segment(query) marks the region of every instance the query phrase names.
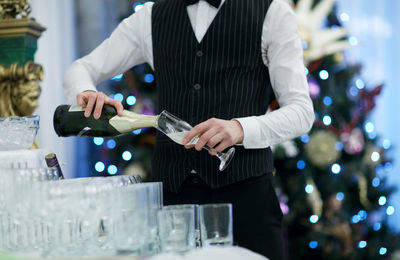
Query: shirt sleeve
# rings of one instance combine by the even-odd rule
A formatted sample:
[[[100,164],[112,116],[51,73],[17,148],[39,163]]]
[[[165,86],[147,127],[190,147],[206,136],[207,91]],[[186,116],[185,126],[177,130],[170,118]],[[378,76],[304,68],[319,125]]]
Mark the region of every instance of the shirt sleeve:
[[[264,63],[268,66],[272,88],[279,104],[280,108],[264,115],[241,118],[236,118],[241,124],[244,131],[244,135],[243,146],[248,149],[254,149],[265,148],[288,140],[299,136],[308,132],[311,128],[313,124],[315,115],[312,102],[309,93],[303,60],[303,52],[297,26],[296,17],[292,9],[287,3],[282,0],[273,0],[270,6],[264,22],[262,37],[262,50]]]
[[[101,82],[114,76],[123,73],[134,66],[142,63],[147,62],[152,66],[153,60],[149,57],[148,52],[149,46],[145,45],[147,41],[145,41],[151,33],[151,13],[153,2],[149,2],[144,5],[142,9],[122,21],[112,33],[109,38],[105,40],[89,54],[75,61],[66,71],[63,78],[63,86],[68,102],[72,104],[76,103],[76,95],[81,92],[87,90],[92,90],[96,91],[96,85]]]

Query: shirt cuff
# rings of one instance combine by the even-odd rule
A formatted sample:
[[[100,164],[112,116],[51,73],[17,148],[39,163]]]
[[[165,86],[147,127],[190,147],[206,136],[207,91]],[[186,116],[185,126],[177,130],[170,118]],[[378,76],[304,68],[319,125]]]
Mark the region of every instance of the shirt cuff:
[[[247,149],[257,149],[262,148],[264,147],[260,141],[261,139],[260,126],[256,118],[257,117],[251,116],[253,117],[235,118],[233,119],[236,120],[240,123],[242,127],[244,132],[244,136],[242,145]]]

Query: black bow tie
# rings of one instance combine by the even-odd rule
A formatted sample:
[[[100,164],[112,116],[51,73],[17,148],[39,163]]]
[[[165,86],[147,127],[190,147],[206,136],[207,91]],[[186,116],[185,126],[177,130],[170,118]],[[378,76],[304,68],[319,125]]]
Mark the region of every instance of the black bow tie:
[[[211,5],[215,7],[216,8],[218,8],[221,2],[221,0],[204,0],[207,2]],[[198,0],[184,0],[184,2],[186,6],[194,4],[200,1]]]

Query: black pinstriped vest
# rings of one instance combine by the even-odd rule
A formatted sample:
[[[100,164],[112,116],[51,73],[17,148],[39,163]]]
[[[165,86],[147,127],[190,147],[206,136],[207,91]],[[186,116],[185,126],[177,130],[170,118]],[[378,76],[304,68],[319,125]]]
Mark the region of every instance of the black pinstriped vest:
[[[154,4],[152,11],[152,29],[154,65],[158,88],[158,112],[164,109],[194,125],[213,117],[223,119],[261,115],[266,112],[271,88],[268,69],[262,61],[261,48],[262,28],[271,0],[226,0],[200,43],[196,39],[183,0],[162,0]],[[224,186],[248,178],[273,171],[272,153],[270,149],[245,149],[241,146],[236,146],[235,156],[226,170],[222,172],[218,171],[219,160],[209,155],[207,151],[186,150],[183,146],[176,144],[160,132],[157,136],[156,146],[152,164],[153,180],[162,181],[168,190],[177,191],[187,176],[195,170],[201,179],[213,188]]]

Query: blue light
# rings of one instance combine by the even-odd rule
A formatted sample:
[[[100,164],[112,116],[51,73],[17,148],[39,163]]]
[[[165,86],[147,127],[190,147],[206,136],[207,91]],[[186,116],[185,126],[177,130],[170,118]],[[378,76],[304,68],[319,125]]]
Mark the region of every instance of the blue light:
[[[349,88],[349,92],[351,96],[356,97],[358,94],[358,89],[355,87],[353,86]]]
[[[327,106],[331,106],[332,104],[332,98],[328,96],[325,96],[323,99],[323,103]]]
[[[118,75],[117,75],[111,78],[111,80],[116,81],[120,81],[122,79],[123,75],[124,74],[120,74]]]
[[[106,144],[108,149],[114,149],[116,147],[116,143],[115,140],[111,139],[109,140],[108,140]]]
[[[342,201],[344,198],[344,193],[343,192],[339,192],[336,194],[336,198],[338,201]]]
[[[306,163],[302,160],[299,160],[297,163],[297,168],[301,170],[305,168]]]
[[[365,83],[360,79],[357,79],[355,83],[358,89],[363,89],[365,87]]]
[[[305,73],[307,77],[309,75],[309,71],[307,67],[305,67]]]
[[[388,214],[389,216],[394,214],[395,210],[396,209],[392,206],[388,206],[390,207],[387,207],[386,212],[387,216]]]
[[[132,153],[128,151],[124,151],[122,154],[122,156],[123,160],[127,161],[131,160],[132,156]]]
[[[103,144],[104,142],[104,138],[98,137],[94,137],[93,140],[94,144],[98,145],[99,146]]]
[[[380,185],[380,179],[377,177],[375,177],[372,181],[372,186],[376,188],[377,187]]]
[[[137,101],[135,96],[128,96],[126,99],[126,103],[131,106],[135,104],[136,102]]]
[[[387,173],[391,171],[392,171],[393,167],[392,163],[388,162],[386,162],[384,166],[385,172],[387,172]]]
[[[335,149],[338,151],[342,151],[343,149],[343,143],[339,141],[340,142],[336,142],[335,145]]]
[[[373,139],[375,139],[377,135],[376,132],[370,132],[372,133],[368,133],[368,138],[372,140]]]
[[[314,190],[314,189],[313,185],[309,184],[307,185],[306,185],[305,189],[306,193],[311,194]]]
[[[386,204],[387,200],[385,196],[381,196],[378,201],[378,204],[382,206]]]
[[[366,132],[369,133],[370,133],[374,132],[375,128],[373,123],[371,122],[367,122],[364,127]]]
[[[333,174],[339,174],[341,171],[341,166],[338,164],[336,163],[332,165],[331,170]]]
[[[143,9],[143,3],[139,2],[136,2],[133,6],[133,8],[134,12],[138,12],[142,7]]]
[[[354,46],[358,45],[358,39],[356,37],[352,36],[348,38],[348,40],[350,44]]]
[[[107,170],[110,175],[114,175],[118,172],[118,168],[114,165],[109,165],[111,166],[108,166]]]
[[[365,241],[361,241],[358,243],[358,247],[361,248],[365,248],[367,246],[367,242]]]
[[[105,168],[105,166],[103,162],[100,161],[96,163],[95,166],[95,170],[98,172],[103,172]]]
[[[324,124],[324,125],[329,126],[332,122],[332,120],[330,116],[326,115],[324,117],[323,115],[323,120],[322,120]]]
[[[121,93],[117,93],[114,95],[114,99],[121,102],[123,101],[124,97]]]
[[[340,15],[340,19],[344,22],[348,22],[350,20],[350,16],[346,13],[341,13]]]
[[[382,225],[380,224],[382,223],[377,222],[379,223],[375,223],[373,227],[374,231],[379,231],[380,230]]]
[[[371,156],[371,160],[374,162],[375,162],[379,161],[380,157],[380,156],[379,152],[375,152],[377,151],[373,152],[372,152]]]
[[[309,48],[309,46],[307,42],[308,41],[302,41],[302,46],[303,50],[305,50]]]
[[[317,248],[318,246],[318,242],[316,241],[310,241],[309,243],[309,247],[313,249]]]
[[[308,143],[310,138],[308,134],[304,134],[306,135],[302,135],[301,138],[300,138],[303,143]]]
[[[366,219],[367,217],[367,212],[364,210],[360,210],[358,213],[358,215],[360,219],[360,221],[362,221]]]
[[[354,215],[351,220],[353,224],[355,224],[359,222],[360,220],[360,219],[359,215]]]
[[[316,215],[312,215],[311,217],[310,215],[309,221],[312,223],[317,223],[319,219],[320,218]]]
[[[137,135],[141,133],[142,129],[138,129],[131,132],[134,134]]]
[[[380,256],[381,255],[385,255],[387,252],[387,248],[383,247],[381,247],[379,251]]]
[[[147,83],[152,83],[154,80],[154,75],[152,74],[146,74],[144,77],[144,81]]]
[[[383,139],[382,145],[385,150],[390,149],[391,145],[391,141],[387,139],[385,139],[384,141]]]
[[[329,74],[328,71],[324,70],[321,70],[319,74],[319,77],[323,80],[327,80],[329,78]]]

